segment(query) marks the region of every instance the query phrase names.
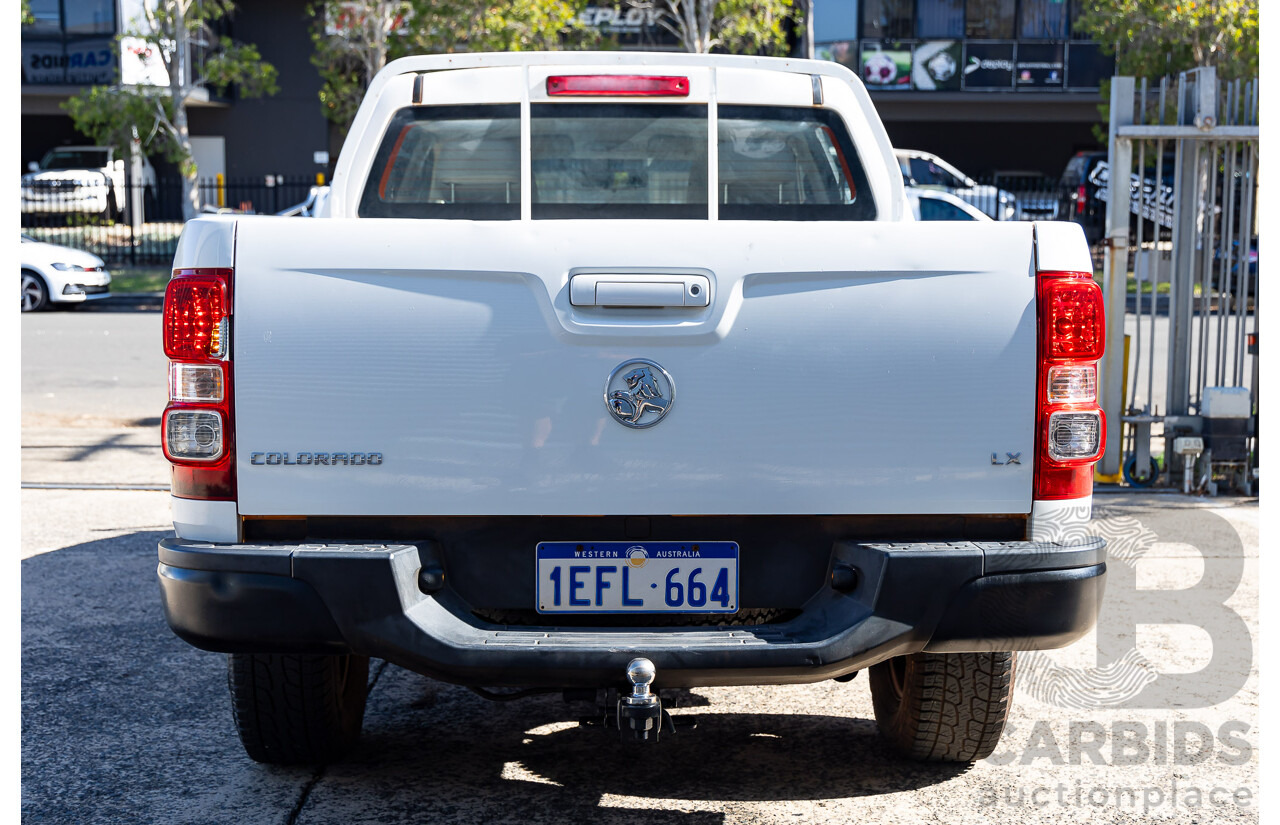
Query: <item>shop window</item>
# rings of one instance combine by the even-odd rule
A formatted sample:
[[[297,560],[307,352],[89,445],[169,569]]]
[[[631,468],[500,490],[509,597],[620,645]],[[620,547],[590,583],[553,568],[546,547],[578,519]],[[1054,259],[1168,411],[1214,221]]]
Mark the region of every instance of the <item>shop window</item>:
[[[30,0],[30,12],[34,18],[34,22],[22,28],[22,35],[60,35],[62,31],[59,0]]]
[[[910,39],[914,33],[913,0],[863,0],[863,36],[868,38],[887,39]]]
[[[70,35],[114,34],[116,30],[115,17],[115,3],[111,0],[80,0],[77,2],[65,4],[65,31]]]
[[[922,38],[961,38],[965,29],[963,0],[918,0],[917,15],[917,37]]]
[[[1091,41],[1092,37],[1090,33],[1081,29],[1078,25],[1078,21],[1083,15],[1086,10],[1086,0],[1070,0],[1070,13],[1071,29],[1070,36],[1072,40]]]
[[[1012,39],[1014,35],[1015,13],[1015,0],[968,0],[965,25],[966,37],[973,39]]]
[[[1020,20],[1019,30],[1021,39],[1043,39],[1056,40],[1065,39],[1068,8],[1068,0],[1021,0]]]
[[[811,0],[815,40],[820,43],[850,40],[856,40],[858,36],[857,0]]]

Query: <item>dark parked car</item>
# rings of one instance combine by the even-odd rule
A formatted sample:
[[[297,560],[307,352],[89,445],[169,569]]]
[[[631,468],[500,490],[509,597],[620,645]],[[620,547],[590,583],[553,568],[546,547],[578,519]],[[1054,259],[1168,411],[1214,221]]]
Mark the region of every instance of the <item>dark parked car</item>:
[[[1106,211],[1110,182],[1108,155],[1106,151],[1083,151],[1075,154],[1068,163],[1060,180],[1061,199],[1057,219],[1080,223],[1090,244],[1097,244],[1106,234]],[[1150,167],[1140,179],[1136,172],[1130,174],[1130,232],[1136,232],[1139,210],[1146,221],[1143,231],[1145,241],[1155,240],[1158,226],[1160,240],[1169,240],[1172,223],[1175,166],[1173,153],[1166,153],[1158,173],[1150,154],[1147,158]],[[1161,184],[1156,185],[1157,174]]]

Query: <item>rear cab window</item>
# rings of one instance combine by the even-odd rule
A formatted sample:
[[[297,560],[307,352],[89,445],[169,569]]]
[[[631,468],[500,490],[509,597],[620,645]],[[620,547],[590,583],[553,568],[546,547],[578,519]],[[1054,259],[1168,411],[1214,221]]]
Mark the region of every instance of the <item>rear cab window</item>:
[[[877,214],[864,168],[841,118],[834,111],[813,107],[721,105],[718,109],[716,170],[711,176],[708,106],[704,104],[542,102],[530,104],[530,212],[532,219],[708,219],[713,199],[720,220],[874,220]],[[360,200],[358,216],[514,220],[521,215],[520,113],[517,103],[465,106],[413,106],[397,111],[381,141]]]

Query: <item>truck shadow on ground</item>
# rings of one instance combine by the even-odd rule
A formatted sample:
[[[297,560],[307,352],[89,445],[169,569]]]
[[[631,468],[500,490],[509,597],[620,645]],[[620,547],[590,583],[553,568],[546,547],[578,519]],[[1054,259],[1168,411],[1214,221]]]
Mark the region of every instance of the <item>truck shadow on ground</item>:
[[[699,727],[648,746],[623,745],[612,731],[577,726],[575,708],[552,696],[499,704],[487,702],[460,688],[431,681],[389,665],[372,692],[361,745],[344,763],[327,767],[326,776],[338,781],[319,797],[355,792],[391,809],[446,812],[453,806],[485,806],[489,817],[499,820],[515,811],[559,811],[566,821],[598,821],[606,807],[615,821],[655,821],[650,804],[664,809],[705,808],[708,803],[804,802],[811,803],[912,790],[945,782],[966,772],[967,765],[921,765],[892,756],[880,739],[873,720],[815,713],[716,712],[714,706],[698,711]],[[693,704],[707,704],[694,691]]]

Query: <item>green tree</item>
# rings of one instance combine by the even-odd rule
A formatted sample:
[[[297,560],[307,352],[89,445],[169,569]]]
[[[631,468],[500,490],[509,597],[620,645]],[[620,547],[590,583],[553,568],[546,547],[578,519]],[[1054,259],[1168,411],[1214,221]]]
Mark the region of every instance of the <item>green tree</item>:
[[[233,0],[158,0],[144,5],[145,16],[133,22],[116,46],[128,38],[137,38],[136,54],[141,62],[158,61],[167,79],[167,86],[144,82],[90,87],[62,104],[78,130],[102,145],[112,145],[126,153],[132,140],[139,140],[145,153],[162,155],[178,164],[184,183],[183,213],[186,220],[198,213],[198,171],[192,155],[186,103],[194,95],[213,90],[221,94],[234,86],[241,97],[254,97],[277,92],[276,69],[262,59],[257,47],[213,35],[212,24],[233,12]]]
[[[660,11],[659,23],[679,40],[685,51],[696,53],[708,53],[717,48],[724,52],[771,55],[784,55],[787,50],[787,26],[803,26],[803,13],[793,0],[658,0],[656,8]]]
[[[312,60],[324,82],[319,96],[325,115],[345,132],[353,119],[371,79],[388,62],[404,55],[480,51],[551,50],[588,47],[598,42],[598,35],[578,22],[582,0],[361,0],[327,0],[310,8],[316,22]]]
[[[1154,79],[1196,67],[1214,66],[1220,79],[1254,78],[1258,72],[1259,38],[1259,17],[1258,0],[1085,0],[1083,14],[1075,24],[1078,30],[1086,31],[1109,53],[1116,54],[1117,74]]]
[[[35,23],[35,18],[31,11],[29,0],[21,0],[20,6],[21,10],[21,25],[27,25]]]

